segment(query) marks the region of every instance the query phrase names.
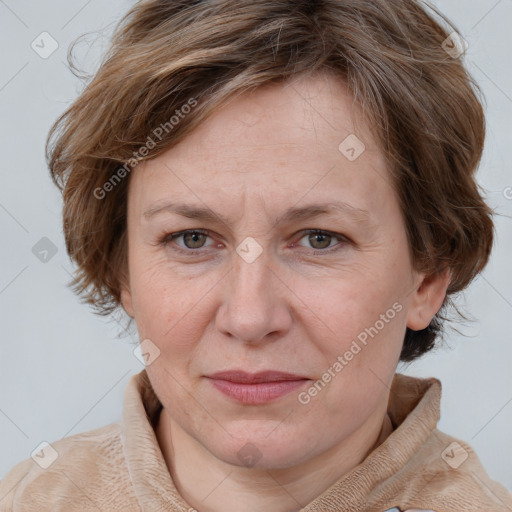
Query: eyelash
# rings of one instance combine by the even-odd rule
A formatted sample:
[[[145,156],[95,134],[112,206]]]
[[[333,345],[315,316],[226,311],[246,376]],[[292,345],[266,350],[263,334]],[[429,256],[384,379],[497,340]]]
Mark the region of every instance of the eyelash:
[[[312,249],[314,255],[322,255],[329,254],[338,250],[339,250],[351,241],[343,235],[319,229],[308,229],[302,231],[298,242],[307,235],[316,234],[337,238],[340,242],[332,247],[324,249]],[[173,241],[187,234],[202,234],[206,236],[210,235],[210,231],[199,229],[192,229],[164,235],[159,242],[159,245],[166,247]],[[177,246],[172,250],[186,254],[197,253],[202,252],[203,247],[195,249],[188,249]]]

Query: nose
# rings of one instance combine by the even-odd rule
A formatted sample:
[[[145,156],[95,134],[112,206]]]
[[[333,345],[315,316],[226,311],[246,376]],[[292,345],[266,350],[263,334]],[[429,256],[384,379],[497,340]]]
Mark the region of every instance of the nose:
[[[217,329],[227,336],[249,344],[262,343],[266,341],[276,340],[290,330],[292,323],[292,317],[289,306],[290,298],[293,294],[280,277],[276,267],[269,265],[268,251],[264,249],[262,253],[255,261],[247,262],[235,252],[233,267],[226,278],[223,291],[222,303],[217,313],[216,322]]]

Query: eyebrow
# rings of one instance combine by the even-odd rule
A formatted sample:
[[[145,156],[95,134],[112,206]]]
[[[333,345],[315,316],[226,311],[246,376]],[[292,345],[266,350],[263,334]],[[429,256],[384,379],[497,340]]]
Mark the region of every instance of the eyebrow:
[[[312,204],[301,207],[292,207],[287,210],[275,220],[275,224],[288,223],[293,221],[317,218],[323,215],[330,215],[337,212],[359,223],[364,224],[370,223],[371,219],[371,215],[368,211],[361,209],[342,201],[337,201],[318,204]],[[182,203],[167,202],[163,204],[158,204],[143,213],[144,218],[149,219],[159,214],[168,213],[172,213],[192,219],[214,223],[219,221],[227,225],[230,223],[229,219],[221,214],[215,213],[209,208],[195,206]]]

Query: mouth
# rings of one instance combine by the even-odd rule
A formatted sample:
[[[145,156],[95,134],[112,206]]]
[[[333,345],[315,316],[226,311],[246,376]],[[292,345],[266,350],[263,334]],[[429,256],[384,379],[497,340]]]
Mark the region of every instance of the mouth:
[[[247,405],[255,405],[264,404],[278,399],[299,388],[311,380],[304,376],[272,370],[259,372],[253,374],[237,370],[216,373],[205,377],[212,383],[213,387],[228,397],[240,403]]]

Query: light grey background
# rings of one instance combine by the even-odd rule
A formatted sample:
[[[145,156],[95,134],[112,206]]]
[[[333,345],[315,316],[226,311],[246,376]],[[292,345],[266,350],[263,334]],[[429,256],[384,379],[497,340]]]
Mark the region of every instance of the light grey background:
[[[70,73],[65,62],[68,45],[86,31],[95,33],[87,40],[94,41],[100,28],[106,38],[117,20],[133,4],[133,0],[44,0],[0,0],[0,37],[1,51],[0,81],[1,157],[0,220],[1,229],[0,308],[2,335],[0,365],[0,479],[18,462],[27,458],[41,441],[49,442],[116,421],[121,415],[124,388],[130,376],[143,368],[133,354],[135,334],[116,337],[122,329],[116,320],[97,317],[73,295],[67,285],[72,267],[65,250],[61,226],[61,196],[51,183],[44,159],[44,141],[51,124],[81,90],[81,82]],[[454,21],[469,44],[466,62],[487,97],[488,139],[478,179],[488,193],[488,201],[497,212],[497,241],[490,264],[462,298],[467,312],[478,320],[461,328],[468,338],[449,331],[445,348],[399,370],[412,375],[438,377],[443,384],[442,413],[440,429],[471,444],[491,477],[512,490],[512,344],[509,321],[512,316],[512,273],[509,266],[512,249],[512,138],[511,133],[512,103],[511,35],[512,7],[511,0],[440,0],[435,4]],[[93,72],[107,41],[99,38],[89,51],[84,44],[78,54],[80,66]],[[44,60],[30,46],[42,31],[50,33],[60,47]],[[45,236],[55,244],[58,253],[43,263],[31,250]]]

